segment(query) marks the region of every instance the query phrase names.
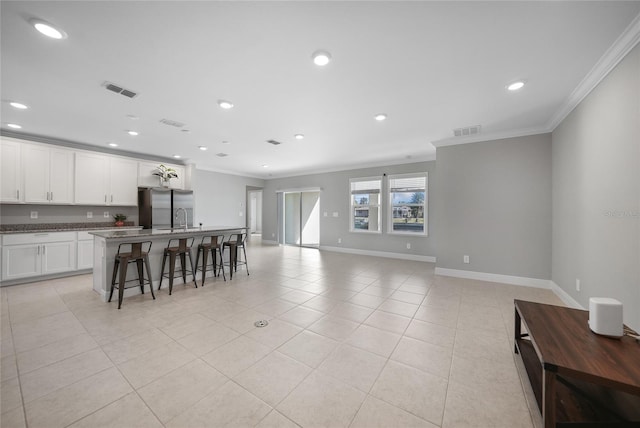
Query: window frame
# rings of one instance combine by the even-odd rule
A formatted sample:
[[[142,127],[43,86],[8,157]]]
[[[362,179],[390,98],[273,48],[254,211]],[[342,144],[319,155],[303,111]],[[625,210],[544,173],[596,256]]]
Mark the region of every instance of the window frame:
[[[428,172],[395,174],[387,175],[385,195],[386,193],[387,205],[386,211],[387,219],[386,223],[387,227],[387,234],[392,235],[396,235],[420,237],[428,237],[428,182]],[[392,180],[396,179],[411,178],[425,178],[424,199],[421,205],[423,210],[423,217],[424,219],[422,232],[406,231],[394,231],[393,226],[393,208],[394,206],[393,201]],[[419,204],[410,204],[413,206],[418,205]]]
[[[382,234],[384,204],[382,200],[384,193],[384,183],[383,176],[375,176],[371,177],[367,177],[349,178],[349,209],[350,213],[349,218],[349,232],[353,233]],[[360,182],[365,182],[367,181],[378,181],[379,185],[379,200],[377,204],[355,204],[353,196],[353,183]],[[377,207],[378,211],[378,230],[368,230],[355,228],[355,209],[358,207]]]

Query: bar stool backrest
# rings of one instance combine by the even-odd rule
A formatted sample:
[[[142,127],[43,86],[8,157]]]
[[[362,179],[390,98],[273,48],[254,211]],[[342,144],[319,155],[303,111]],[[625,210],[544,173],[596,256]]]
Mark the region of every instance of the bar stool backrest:
[[[130,257],[134,259],[141,258],[146,254],[150,252],[152,244],[151,241],[145,241],[141,242],[127,243],[122,243],[118,246],[118,250],[117,255],[120,255],[122,253],[130,253]],[[124,249],[129,251],[121,251],[123,248],[124,245]]]
[[[176,241],[178,241],[178,245],[177,247],[178,251],[187,251],[193,244],[194,238],[192,237],[190,238],[185,238],[171,239],[168,244],[168,248],[174,247],[174,245],[171,245]]]
[[[205,244],[210,245],[215,248],[219,247],[222,243],[224,239],[224,235],[213,235],[211,236],[204,236],[202,239],[201,244]],[[209,240],[209,242],[205,241]]]

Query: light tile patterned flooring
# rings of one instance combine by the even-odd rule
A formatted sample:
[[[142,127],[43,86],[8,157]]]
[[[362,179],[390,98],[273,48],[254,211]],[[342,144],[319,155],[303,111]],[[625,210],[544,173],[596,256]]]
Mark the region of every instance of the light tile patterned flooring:
[[[116,303],[104,304],[91,289],[91,276],[84,275],[1,289],[1,427],[219,427],[530,427],[540,425],[539,411],[530,405],[531,391],[512,352],[513,298],[561,304],[552,291],[436,276],[432,263],[397,260],[255,244],[249,246],[250,277],[239,271],[232,280],[209,279],[204,287],[177,285],[172,296],[163,288],[154,302],[149,294],[126,298],[120,311]],[[257,319],[269,319],[269,326],[258,329],[252,325]]]

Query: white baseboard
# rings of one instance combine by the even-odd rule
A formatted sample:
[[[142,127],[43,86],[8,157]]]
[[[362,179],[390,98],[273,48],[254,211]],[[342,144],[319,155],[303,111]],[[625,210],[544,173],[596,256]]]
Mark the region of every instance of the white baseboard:
[[[549,289],[551,288],[548,280],[533,278],[514,276],[488,273],[453,269],[435,267],[435,274],[439,275],[478,280],[524,286]]]
[[[386,252],[381,251],[365,250],[349,248],[328,246],[320,246],[319,249],[324,251],[328,251],[352,254],[372,256],[389,258],[407,260],[436,263],[436,258],[432,256],[426,256],[410,254]]]
[[[549,282],[552,291],[568,306],[573,308],[586,310],[586,308],[584,307],[574,299],[565,291],[557,285],[554,281],[550,280]]]
[[[268,240],[263,239],[261,242],[262,244],[269,245],[279,245],[278,241]]]

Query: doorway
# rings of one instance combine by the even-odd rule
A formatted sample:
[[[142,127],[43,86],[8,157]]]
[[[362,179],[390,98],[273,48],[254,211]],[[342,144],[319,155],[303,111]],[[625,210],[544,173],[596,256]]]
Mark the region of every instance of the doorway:
[[[294,245],[304,247],[319,248],[320,242],[320,191],[294,191],[284,193],[283,204],[284,242],[287,245]]]
[[[254,188],[250,188],[247,185],[247,213],[246,213],[248,232],[249,237],[263,234],[262,233],[262,199],[263,193],[262,189]]]

